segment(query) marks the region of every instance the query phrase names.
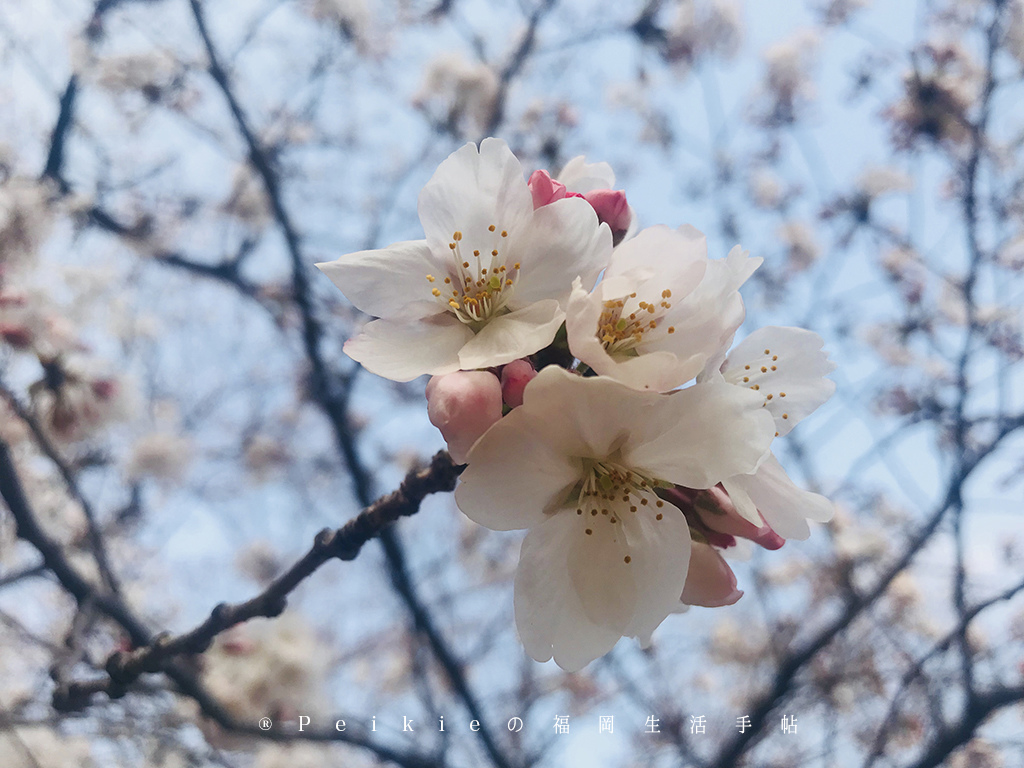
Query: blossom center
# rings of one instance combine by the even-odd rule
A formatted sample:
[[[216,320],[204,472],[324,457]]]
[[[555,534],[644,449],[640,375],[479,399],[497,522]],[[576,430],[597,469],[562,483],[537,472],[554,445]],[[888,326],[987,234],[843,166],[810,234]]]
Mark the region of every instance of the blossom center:
[[[432,295],[462,322],[477,330],[495,316],[503,313],[514,289],[520,268],[520,262],[507,263],[508,240],[509,232],[492,224],[488,228],[488,235],[482,238],[488,243],[476,243],[490,247],[470,249],[462,247],[463,235],[462,231],[455,231],[448,245],[451,257],[447,267],[447,274],[438,285],[438,278],[431,274],[426,275],[427,282],[435,284],[431,291]]]
[[[669,300],[672,294],[670,289],[664,289],[658,303],[643,301],[632,303],[637,296],[636,292],[620,298],[604,301],[601,315],[598,322],[597,336],[609,354],[627,352],[641,343],[645,337],[663,324],[664,314],[672,306]],[[671,334],[675,332],[674,326],[668,326],[667,333]]]
[[[611,525],[618,531],[624,524],[627,516],[642,514],[652,515],[656,521],[662,521],[665,502],[654,493],[655,488],[671,485],[608,461],[586,459],[583,477],[577,486],[578,492],[575,507],[576,514],[584,525],[584,536],[594,536],[598,525]],[[631,562],[631,557],[626,556],[625,563]]]

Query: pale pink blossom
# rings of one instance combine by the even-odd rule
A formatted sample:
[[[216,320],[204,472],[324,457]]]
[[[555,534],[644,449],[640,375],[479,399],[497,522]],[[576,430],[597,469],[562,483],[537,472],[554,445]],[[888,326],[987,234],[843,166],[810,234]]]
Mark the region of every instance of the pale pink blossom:
[[[702,542],[694,541],[691,545],[690,561],[685,585],[681,595],[681,600],[684,604],[707,607],[720,607],[734,604],[742,597],[743,592],[737,589],[737,580],[735,574],[716,548]]]
[[[455,494],[458,505],[473,520],[495,530],[528,529],[515,580],[515,614],[521,640],[530,656],[542,662],[553,657],[561,668],[574,672],[610,650],[622,636],[632,636],[647,644],[654,629],[679,606],[689,570],[690,538],[687,520],[678,508],[656,495],[655,489],[675,484],[707,489],[733,473],[752,471],[762,459],[775,427],[756,395],[724,384],[699,384],[669,395],[636,391],[606,377],[582,377],[549,365],[526,388],[524,402],[488,430],[468,454],[469,465]]]
[[[502,394],[505,404],[513,408],[522,405],[525,387],[538,374],[529,360],[521,359],[512,362],[502,368],[501,379]]]
[[[427,239],[397,243],[383,249],[358,252],[318,266],[360,310],[380,318],[366,325],[358,336],[345,342],[345,352],[375,374],[404,382],[425,374],[434,375],[503,365],[534,353],[551,343],[562,321],[574,277],[591,287],[611,256],[612,242],[610,229],[599,222],[587,201],[564,198],[536,210],[519,161],[502,140],[485,139],[478,149],[472,142],[448,156],[419,195],[419,214]]]
[[[429,421],[440,430],[448,445],[449,452],[456,463],[465,463],[467,454],[473,445],[502,415],[502,386],[497,377],[486,371],[460,371],[449,374],[432,377],[426,388]]]

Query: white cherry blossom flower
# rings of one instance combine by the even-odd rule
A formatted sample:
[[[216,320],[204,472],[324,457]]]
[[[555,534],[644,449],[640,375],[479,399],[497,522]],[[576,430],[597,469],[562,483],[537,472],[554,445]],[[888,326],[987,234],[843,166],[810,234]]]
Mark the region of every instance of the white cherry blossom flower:
[[[636,389],[664,392],[681,386],[701,372],[708,360],[727,347],[746,314],[738,289],[762,262],[761,258],[751,258],[737,246],[723,260],[708,260],[705,235],[689,225],[676,230],[658,226],[645,229],[617,248],[601,282],[589,294],[581,282],[574,286],[567,311],[566,328],[571,352],[592,369]]]
[[[383,249],[358,252],[318,266],[360,310],[378,317],[345,344],[345,352],[374,373],[400,382],[426,374],[434,375],[501,365],[538,351],[552,341],[564,318],[564,308],[574,279],[591,286],[611,256],[611,234],[607,226],[599,224],[591,204],[577,198],[560,200],[536,210],[519,162],[501,139],[485,139],[478,148],[470,142],[444,160],[419,196],[419,215],[427,239],[397,243]]]
[[[768,326],[753,332],[730,352],[718,372],[717,366],[700,378],[711,381],[720,378],[729,383],[756,393],[762,397],[762,407],[775,419],[775,437],[787,435],[798,422],[815,410],[833,394],[836,385],[827,376],[835,367],[824,350],[822,339],[813,332],[799,328]],[[753,473],[739,474],[724,480],[722,484],[739,514],[759,528],[766,522],[777,533],[785,539],[806,539],[810,532],[807,520],[825,522],[832,518],[833,508],[828,498],[802,489],[792,481],[774,455],[770,454]]]
[[[679,509],[655,494],[655,489],[677,483],[693,488],[709,488],[727,477],[754,470],[763,457],[776,428],[757,393],[717,382],[697,385],[669,395],[635,391],[605,377],[582,377],[549,365],[526,387],[524,403],[491,427],[473,446],[455,498],[462,510],[474,521],[494,530],[528,529],[515,582],[515,609],[518,632],[529,655],[542,662],[552,658],[565,670],[577,670],[610,650],[623,635],[647,640],[664,618],[679,607],[691,557],[688,523]]]

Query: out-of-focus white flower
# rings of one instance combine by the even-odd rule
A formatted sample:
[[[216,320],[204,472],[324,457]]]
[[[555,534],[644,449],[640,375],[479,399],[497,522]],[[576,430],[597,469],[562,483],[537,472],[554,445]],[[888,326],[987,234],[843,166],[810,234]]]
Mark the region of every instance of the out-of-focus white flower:
[[[366,0],[308,0],[306,5],[311,16],[319,21],[325,22],[336,26],[344,35],[357,42],[365,41],[372,21],[370,10]]]
[[[826,25],[831,26],[840,25],[844,23],[857,11],[870,5],[870,0],[828,0],[820,12]]]
[[[730,352],[719,370],[713,363],[700,379],[713,382],[720,375],[726,382],[755,393],[762,399],[762,408],[774,418],[776,437],[787,435],[798,422],[815,410],[833,394],[836,384],[826,377],[835,367],[822,348],[824,343],[818,335],[805,329],[768,326],[755,331]],[[823,496],[802,489],[791,480],[772,453],[753,472],[738,474],[724,480],[722,484],[739,514],[755,526],[761,527],[765,521],[777,533],[785,539],[806,539],[810,533],[807,520],[824,522],[832,518],[833,510],[831,502]]]
[[[886,166],[868,168],[862,173],[857,182],[857,186],[860,192],[870,200],[874,199],[886,193],[908,191],[913,188],[913,181],[908,175],[894,168]]]
[[[742,35],[741,11],[738,4],[730,0],[716,0],[697,2],[693,0],[679,0],[673,20],[666,31],[665,55],[668,60],[690,67],[702,56],[715,55],[730,59],[737,52]]]
[[[591,286],[610,258],[612,247],[610,228],[598,222],[593,209],[584,199],[567,198],[535,209],[519,162],[502,140],[485,139],[479,148],[470,142],[444,161],[419,196],[419,213],[427,240],[399,242],[384,249],[349,254],[333,262],[317,265],[360,310],[380,318],[366,325],[361,334],[345,343],[345,352],[374,373],[400,382],[425,374],[434,375],[501,365],[534,353],[552,341],[564,318],[564,309],[575,278]]]
[[[805,223],[797,221],[789,221],[779,227],[778,236],[788,246],[788,259],[790,267],[797,271],[805,269],[815,262],[820,255],[821,251],[812,231]]]
[[[766,67],[765,86],[769,100],[768,119],[773,122],[791,122],[802,104],[812,101],[816,95],[816,90],[811,78],[811,71],[816,63],[820,38],[816,31],[802,28],[787,39],[768,48],[763,55]]]
[[[125,379],[114,376],[99,376],[80,371],[60,360],[44,361],[44,377],[29,388],[33,409],[44,427],[55,439],[65,442],[74,442],[88,437],[111,423],[122,420],[128,416],[133,404],[132,394]]]
[[[266,194],[261,180],[257,178],[248,165],[240,165],[235,170],[231,192],[228,198],[221,206],[224,211],[254,229],[262,229],[271,219]]]
[[[446,441],[452,458],[456,463],[465,463],[467,454],[473,445],[502,415],[502,387],[498,377],[487,371],[459,371],[448,374],[432,377],[426,388],[428,415],[430,422],[440,430]]]
[[[6,272],[22,267],[36,256],[39,247],[48,234],[52,219],[48,206],[48,193],[46,185],[27,179],[16,177],[0,184],[0,284]]]
[[[777,208],[783,200],[783,187],[775,175],[765,170],[761,170],[754,173],[749,180],[750,195],[757,206],[767,209]]]
[[[194,450],[191,440],[183,436],[164,431],[157,431],[139,438],[132,447],[125,470],[126,476],[132,480],[139,480],[146,477],[171,482],[178,482],[185,476],[192,458]]]
[[[1024,67],[1024,0],[1011,0],[1008,15],[1009,19],[1006,30],[1005,45],[1010,54]]]
[[[893,141],[900,148],[909,148],[920,138],[953,144],[965,144],[972,137],[972,125],[968,112],[980,94],[982,80],[980,67],[968,49],[958,40],[933,41],[924,46],[917,60],[931,65],[927,68],[921,66],[904,74],[905,96],[886,110],[886,115],[892,122]]]
[[[413,100],[414,105],[427,111],[435,120],[445,123],[466,136],[477,134],[485,130],[492,117],[499,88],[499,80],[494,71],[484,63],[468,63],[460,53],[446,52],[435,57],[427,66],[422,85]]]
[[[681,511],[655,494],[655,488],[677,483],[693,488],[707,488],[734,474],[753,470],[763,457],[775,429],[771,417],[753,392],[722,384],[700,384],[667,396],[635,391],[605,377],[581,377],[549,365],[527,386],[523,405],[499,421],[474,446],[455,498],[461,509],[474,521],[497,531],[528,528],[515,581],[516,626],[528,654],[543,662],[553,657],[562,668],[575,671],[610,650],[622,636],[635,636],[645,642],[669,613],[678,608],[689,566],[691,537]]]
[[[96,60],[96,81],[102,87],[114,92],[140,91],[150,101],[156,101],[167,88],[171,87],[178,76],[178,64],[171,55],[160,51],[146,52],[107,57]]]
[[[22,726],[0,732],[0,764],[7,768],[94,768],[98,764],[92,759],[89,741],[82,737],[59,733],[48,726]]]
[[[219,636],[204,657],[203,681],[227,710],[240,719],[246,721],[268,716],[274,719],[295,719],[300,712],[311,714],[324,710],[326,701],[324,685],[331,658],[330,648],[298,614],[287,613],[271,621],[258,620],[233,629]]]
[[[570,298],[566,324],[569,346],[574,355],[596,372],[613,378],[633,388],[664,392],[680,386],[699,374],[707,361],[729,345],[744,316],[744,307],[738,289],[760,264],[761,258],[751,258],[737,246],[724,260],[708,260],[705,236],[689,225],[676,230],[659,226],[646,229],[617,248],[602,280],[590,294],[577,282]]]

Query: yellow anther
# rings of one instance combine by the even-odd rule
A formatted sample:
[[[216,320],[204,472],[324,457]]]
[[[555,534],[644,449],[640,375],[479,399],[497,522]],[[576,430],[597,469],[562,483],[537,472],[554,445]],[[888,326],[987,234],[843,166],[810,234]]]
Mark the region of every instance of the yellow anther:
[[[508,237],[508,232],[504,230],[502,230],[501,235],[504,239],[504,237]]]
[[[519,270],[521,266],[520,262],[516,262],[513,267],[514,269]]]
[[[456,248],[456,243],[452,242],[453,243],[449,243],[449,247],[451,250],[455,250]]]
[[[447,284],[451,284],[451,278],[449,277],[445,277],[444,279],[444,283]]]
[[[659,513],[656,516],[656,520],[662,520],[663,518],[663,514]]]
[[[441,292],[438,288],[433,288],[432,290],[432,294],[436,297],[440,296]]]
[[[786,393],[784,392],[780,392],[780,397],[786,397]]]
[[[776,371],[777,370],[777,366],[773,365],[772,364],[771,369],[772,371]]]
[[[770,354],[770,350],[769,349],[765,349],[764,352],[765,355],[769,355]]]
[[[773,399],[773,395],[772,394],[768,394],[767,396],[767,400],[771,400]]]
[[[498,254],[498,252],[495,248],[491,253],[492,256],[497,256]]]
[[[461,240],[463,236],[461,232],[462,231],[457,231],[453,233],[453,239],[456,241],[461,241]]]
[[[766,373],[768,369],[764,366],[761,367],[761,372],[764,373]]]
[[[668,334],[672,334],[676,331],[675,330],[674,326],[670,326],[667,330]]]
[[[784,413],[782,416],[783,419],[788,419],[789,417],[788,413]]]
[[[467,268],[469,267],[469,263],[468,261],[464,261],[462,264],[463,268]],[[468,279],[467,280],[468,282]]]
[[[495,224],[494,226],[493,224],[488,227],[489,231],[494,232],[496,229]]]

